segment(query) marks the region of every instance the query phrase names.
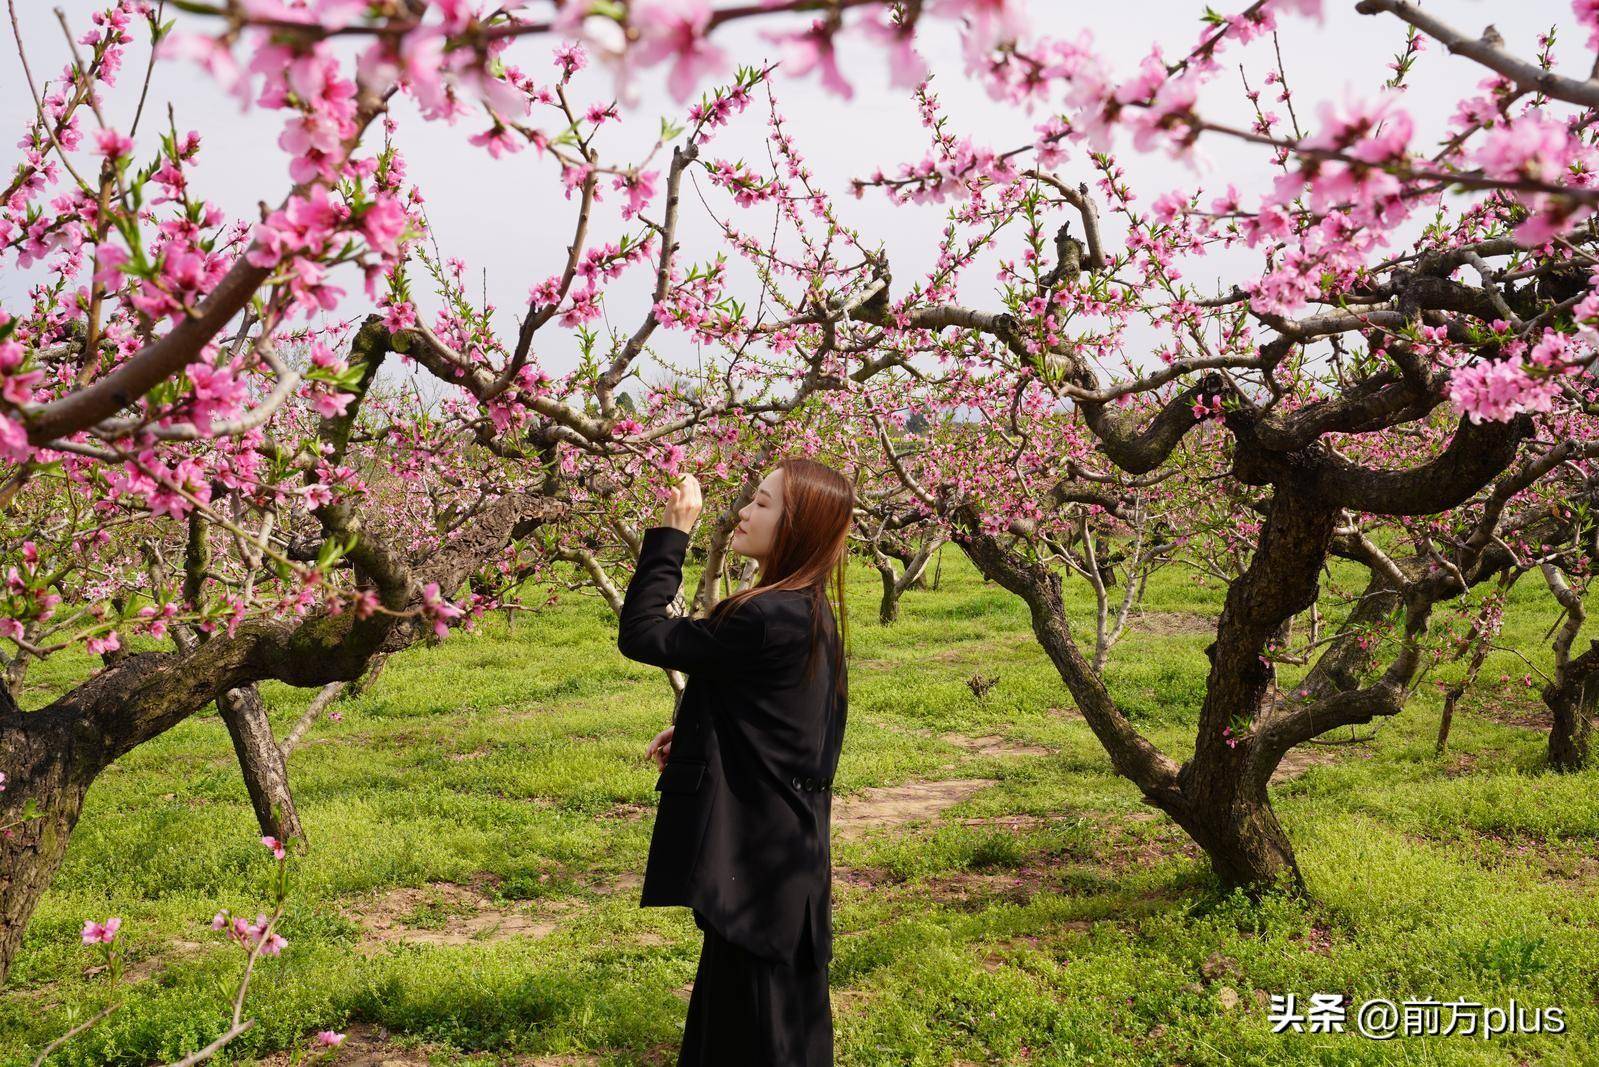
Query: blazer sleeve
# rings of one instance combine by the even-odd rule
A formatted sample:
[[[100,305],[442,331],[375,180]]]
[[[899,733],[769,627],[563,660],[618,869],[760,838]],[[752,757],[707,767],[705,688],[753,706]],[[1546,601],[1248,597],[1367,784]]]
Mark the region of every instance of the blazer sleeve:
[[[765,615],[756,600],[747,601],[718,622],[667,615],[668,608],[682,582],[682,564],[690,536],[674,527],[660,526],[645,530],[638,564],[624,597],[618,632],[618,649],[629,659],[690,674],[727,674],[752,669],[764,648],[767,640]]]

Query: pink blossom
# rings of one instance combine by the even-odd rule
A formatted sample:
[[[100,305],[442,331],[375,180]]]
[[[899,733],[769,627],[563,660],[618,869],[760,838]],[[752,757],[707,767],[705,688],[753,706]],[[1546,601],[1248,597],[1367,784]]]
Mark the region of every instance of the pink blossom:
[[[311,399],[313,407],[321,417],[331,419],[343,416],[355,397],[353,393],[336,390],[317,390],[312,395]]]
[[[819,71],[822,84],[827,90],[847,100],[853,98],[854,90],[844,79],[838,67],[833,35],[826,20],[816,18],[808,29],[790,34],[766,34],[767,38],[780,46],[782,54],[782,63],[786,71],[795,76],[803,76],[814,70]]]
[[[274,836],[262,836],[261,842],[273,855],[275,859],[282,860],[286,855],[286,850],[283,844]]]
[[[567,41],[555,49],[554,56],[556,64],[562,71],[563,79],[569,79],[576,72],[584,68],[587,64],[587,55],[580,43],[573,41]],[[571,4],[570,7],[580,7],[580,4]]]
[[[345,1039],[345,1034],[330,1030],[325,1030],[317,1033],[314,1038],[314,1042],[320,1047],[338,1047]]]
[[[706,35],[711,14],[710,0],[641,0],[631,9],[631,21],[640,33],[639,43],[634,46],[634,58],[644,66],[652,66],[669,59],[673,62],[668,77],[668,88],[679,103],[686,101],[702,78],[719,74],[727,68],[726,56],[722,49],[710,43]]]
[[[1484,362],[1455,370],[1451,376],[1450,399],[1475,423],[1486,421],[1505,421],[1524,411],[1549,412],[1559,391],[1557,377],[1532,377],[1518,360],[1508,359],[1495,362]]]
[[[442,598],[438,582],[429,582],[423,587],[422,617],[432,619],[435,635],[442,640],[448,633],[447,620],[461,616],[464,612],[461,608]]]
[[[1588,30],[1590,35],[1587,41],[1587,48],[1591,51],[1599,51],[1599,0],[1572,0],[1572,10],[1579,24]]]
[[[197,362],[186,367],[186,373],[193,385],[192,403],[194,424],[204,432],[209,432],[216,418],[229,418],[237,412],[246,396],[245,384],[234,379],[231,368],[217,368],[202,362]]]
[[[0,458],[20,462],[27,459],[31,453],[32,449],[29,443],[26,431],[20,422],[0,412]]]
[[[1279,11],[1285,11],[1310,17],[1320,22],[1324,20],[1323,0],[1268,0],[1268,5],[1264,9],[1264,14],[1273,15]]]
[[[318,22],[327,29],[336,30],[345,28],[358,20],[370,5],[370,0],[316,0],[315,6]]]
[[[239,66],[228,44],[221,40],[205,34],[190,32],[175,32],[162,39],[157,52],[158,58],[176,58],[193,60],[213,78],[230,95],[238,99],[241,110],[248,105],[251,95],[250,75]]]
[[[392,301],[385,305],[384,327],[392,333],[415,327],[417,320],[415,306],[410,301]]]
[[[110,944],[114,941],[122,921],[119,917],[110,917],[103,923],[96,922],[91,920],[85,922],[81,934],[82,944],[87,945],[98,943]]]
[[[360,217],[359,224],[368,244],[373,250],[386,257],[397,255],[399,250],[399,239],[407,226],[408,216],[398,198],[390,194],[381,194],[365,208]]]
[[[1000,42],[1022,37],[1027,32],[1027,22],[1020,0],[933,0],[926,9],[931,13],[943,17],[967,20],[967,31],[963,36],[963,43],[970,57],[987,51]]]
[[[87,651],[92,655],[100,655],[107,652],[117,651],[121,647],[118,633],[114,629],[107,634],[90,638],[86,643]]]
[[[914,46],[914,27],[897,25],[887,18],[875,16],[867,19],[860,26],[867,36],[876,40],[886,50],[890,75],[890,85],[895,88],[907,89],[914,88],[928,77],[929,70],[926,62]]]
[[[1572,161],[1575,147],[1565,124],[1538,111],[1531,111],[1487,132],[1475,155],[1475,160],[1489,177],[1508,180],[1522,178],[1546,182],[1556,182]]]
[[[124,158],[131,154],[134,144],[132,139],[111,128],[103,128],[96,131],[96,152],[112,160]]]
[[[613,183],[613,188],[625,191],[627,200],[622,210],[622,218],[631,219],[648,204],[655,194],[655,183],[659,175],[657,171],[647,171],[642,173],[636,172],[617,176]]]

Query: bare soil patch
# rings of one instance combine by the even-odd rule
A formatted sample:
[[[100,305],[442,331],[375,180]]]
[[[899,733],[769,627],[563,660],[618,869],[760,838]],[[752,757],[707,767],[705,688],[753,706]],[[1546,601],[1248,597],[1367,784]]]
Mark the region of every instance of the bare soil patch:
[[[1301,744],[1289,750],[1275,769],[1270,779],[1271,785],[1298,778],[1313,767],[1333,764],[1340,762],[1342,749],[1306,744]]]
[[[894,786],[869,788],[834,801],[832,819],[834,831],[844,837],[857,836],[870,829],[901,825],[935,817],[942,811],[959,803],[982,789],[998,783],[996,779],[951,779],[949,780],[912,782]]]
[[[1148,869],[1177,857],[1199,860],[1204,858],[1203,850],[1163,812],[1143,808],[1128,812],[1087,812],[1104,831],[1096,856],[1097,862],[1113,875],[1137,868]]]
[[[1548,707],[1539,700],[1529,698],[1522,687],[1507,688],[1497,691],[1483,691],[1479,693],[1479,698],[1462,709],[1466,715],[1476,714],[1499,724],[1546,731],[1552,727],[1552,715]]]
[[[514,937],[544,937],[556,929],[561,919],[580,905],[566,900],[542,900],[533,905],[496,902],[477,887],[437,882],[418,887],[402,887],[385,892],[358,906],[345,906],[345,913],[364,928],[363,951],[373,952],[394,944],[462,945],[503,940]]]
[[[629,871],[613,876],[608,876],[587,885],[589,890],[598,894],[608,896],[616,894],[636,894],[641,890],[643,883],[643,874],[636,871]]]
[[[153,978],[171,965],[188,961],[209,949],[222,949],[228,945],[218,934],[218,940],[210,943],[179,939],[165,943],[159,952],[131,961],[125,961],[122,972],[122,982],[130,984]],[[59,983],[49,982],[27,990],[7,990],[20,995],[43,996],[54,992]],[[103,974],[109,969],[105,964],[97,963],[84,968],[81,974],[88,979]],[[40,1005],[52,1009],[58,1002],[51,1000]]]
[[[1033,862],[1014,868],[959,871],[929,877],[915,886],[918,899],[929,899],[955,908],[980,910],[998,904],[1028,904],[1036,895],[1054,892],[1059,884],[1059,874],[1064,868],[1075,865],[1075,861],[1065,856],[1044,856]],[[1067,923],[1063,926],[1075,928],[1075,924]]]
[[[940,734],[940,739],[964,749],[976,756],[1002,757],[1007,756],[1038,756],[1051,754],[1053,750],[1044,746],[1013,741],[998,735],[986,735],[973,737],[957,733]]]
[[[608,819],[617,819],[629,821],[637,821],[643,819],[645,815],[654,810],[653,806],[636,803],[618,803],[603,813],[602,817]]]
[[[1129,613],[1128,625],[1139,632],[1155,636],[1214,634],[1218,622],[1215,618],[1201,613],[1200,612],[1153,612]]]

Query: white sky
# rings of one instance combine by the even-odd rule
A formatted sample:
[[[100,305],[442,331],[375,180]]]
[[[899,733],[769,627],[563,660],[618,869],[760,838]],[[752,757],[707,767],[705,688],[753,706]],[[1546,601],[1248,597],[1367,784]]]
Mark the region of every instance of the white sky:
[[[466,141],[486,124],[469,118],[453,126],[422,123],[407,99],[396,108],[398,142],[423,193],[441,250],[468,262],[474,295],[483,270],[502,336],[511,342],[529,285],[561,268],[575,201],[561,199],[557,169],[530,148],[496,161]],[[922,158],[927,141],[909,93],[888,89],[886,71],[866,41],[856,39],[843,49],[843,69],[858,91],[848,104],[823,91],[814,77],[775,81],[795,138],[824,187],[839,196],[843,218],[886,247],[899,291],[929,267],[948,205],[894,208],[880,192],[857,202],[847,195],[848,179]],[[254,216],[258,201],[276,205],[289,187],[286,156],[275,146],[284,113],[240,110],[190,63],[163,62],[156,67],[139,152],[147,158],[170,101],[180,130],[199,129],[203,145],[192,188],[234,215]],[[1352,0],[1329,0],[1326,23],[1284,18],[1281,42],[1302,125],[1315,128],[1315,101],[1339,96],[1348,88],[1364,96],[1377,91],[1405,34],[1397,19],[1356,15]],[[1035,28],[1062,37],[1089,28],[1115,68],[1130,75],[1152,40],[1162,43],[1168,60],[1185,53],[1197,37],[1204,4],[1195,0],[1132,0],[1117,5],[1032,1]],[[1003,150],[1026,142],[1045,113],[1028,114],[997,104],[963,76],[956,27],[930,18],[920,46],[936,72],[935,85],[958,132]],[[1137,156],[1123,142],[1120,160],[1145,206],[1167,190],[1202,184],[1211,195],[1235,182],[1249,206],[1272,172],[1263,150],[1217,137],[1200,141],[1212,171],[1202,176],[1162,156]],[[1566,0],[1521,0],[1514,4],[1453,0],[1427,4],[1429,10],[1474,33],[1493,20],[1511,48],[1530,57],[1540,30],[1558,27],[1562,69],[1583,77],[1592,63]],[[1434,142],[1454,104],[1487,72],[1431,45],[1411,76],[1407,105],[1417,119],[1419,148]],[[88,27],[89,0],[17,0],[18,15],[35,78],[54,77],[68,54],[52,8],[61,6],[78,34]],[[623,128],[613,124],[598,144],[608,163],[626,164],[653,140],[661,116],[683,114],[662,88],[665,65],[640,77],[641,101]],[[718,132],[705,154],[766,165],[764,101]],[[0,131],[12,144],[28,122],[32,106],[10,41],[0,62]],[[612,286],[608,310],[611,323],[630,333],[647,307],[648,278],[639,269]],[[760,31],[796,23],[757,19],[716,35],[738,63],[776,56]],[[719,242],[693,191],[685,189],[684,261],[708,258]],[[1201,102],[1201,111],[1244,127],[1250,118],[1234,73]],[[126,129],[147,51],[132,48],[107,117]],[[540,82],[553,81],[549,38],[518,41],[507,56]],[[559,375],[572,367],[574,346],[552,322],[536,347],[547,370]],[[1254,262],[1248,254],[1211,258],[1196,283],[1243,281]],[[1253,86],[1261,87],[1271,50],[1269,39],[1223,54],[1232,70],[1243,56]],[[962,299],[993,307],[992,262],[969,274]],[[0,276],[0,305],[18,311],[32,272]],[[355,271],[340,281],[348,294],[342,313],[358,317],[370,311]],[[604,240],[625,232],[609,193],[593,235]],[[596,98],[611,96],[610,76],[595,66],[579,82]],[[1058,173],[1070,182],[1092,178],[1080,150]],[[746,230],[769,233],[771,208],[743,214]],[[425,313],[435,308],[425,274],[416,273],[412,286]],[[180,29],[212,23],[176,12]],[[721,211],[728,200],[713,189],[709,198]],[[1019,232],[1005,249],[1009,256],[1020,252]],[[1262,103],[1284,113],[1269,89]],[[1111,221],[1106,241],[1116,247],[1118,232]]]

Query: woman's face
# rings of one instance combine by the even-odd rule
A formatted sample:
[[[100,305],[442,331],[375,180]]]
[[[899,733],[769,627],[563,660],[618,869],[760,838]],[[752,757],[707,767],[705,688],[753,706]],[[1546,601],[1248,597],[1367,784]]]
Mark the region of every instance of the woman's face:
[[[774,543],[778,522],[783,506],[783,474],[780,468],[769,473],[759,486],[753,500],[739,511],[740,520],[729,545],[732,550],[745,556],[762,561],[770,554]]]

